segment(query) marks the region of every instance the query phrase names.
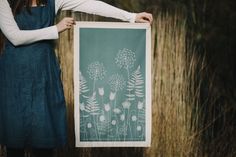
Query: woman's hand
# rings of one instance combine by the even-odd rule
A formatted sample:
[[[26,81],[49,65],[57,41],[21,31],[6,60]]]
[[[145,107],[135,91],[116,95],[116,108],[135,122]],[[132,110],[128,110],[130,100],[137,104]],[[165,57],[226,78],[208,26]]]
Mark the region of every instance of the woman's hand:
[[[152,14],[144,12],[140,13],[139,13],[136,15],[135,22],[142,23],[150,23],[150,25],[153,21],[153,17]]]
[[[75,25],[76,24],[74,19],[70,17],[66,17],[64,18],[56,25],[59,33],[60,33],[64,31],[73,27],[73,25]]]

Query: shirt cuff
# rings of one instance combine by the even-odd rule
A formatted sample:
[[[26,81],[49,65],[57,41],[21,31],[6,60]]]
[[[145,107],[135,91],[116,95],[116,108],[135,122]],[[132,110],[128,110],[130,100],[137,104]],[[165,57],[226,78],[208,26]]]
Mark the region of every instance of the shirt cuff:
[[[59,37],[58,29],[57,29],[56,25],[52,26],[51,26],[48,32],[50,33],[48,35],[49,39],[58,39]]]
[[[137,14],[138,13],[130,13],[129,23],[130,22],[131,23],[135,23],[136,18]]]

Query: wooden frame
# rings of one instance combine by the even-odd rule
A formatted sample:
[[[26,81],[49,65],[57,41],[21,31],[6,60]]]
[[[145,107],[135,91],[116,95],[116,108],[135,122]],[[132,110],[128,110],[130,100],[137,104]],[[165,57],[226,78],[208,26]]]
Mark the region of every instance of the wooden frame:
[[[76,147],[149,147],[151,143],[151,92],[151,29],[149,24],[145,24],[113,22],[77,22],[74,31],[74,79],[75,113],[74,111],[75,123]]]

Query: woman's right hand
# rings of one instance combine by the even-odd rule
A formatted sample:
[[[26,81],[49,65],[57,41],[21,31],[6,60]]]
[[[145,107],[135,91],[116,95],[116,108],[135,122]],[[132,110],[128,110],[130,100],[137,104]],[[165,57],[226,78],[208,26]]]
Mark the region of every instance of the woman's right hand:
[[[64,31],[73,27],[73,25],[75,25],[76,24],[74,19],[70,17],[66,17],[64,18],[57,24],[56,25],[57,28],[59,33],[63,32]]]
[[[140,13],[137,13],[135,20],[135,22],[144,23],[150,23],[150,25],[153,21],[153,17],[152,14],[144,12]]]

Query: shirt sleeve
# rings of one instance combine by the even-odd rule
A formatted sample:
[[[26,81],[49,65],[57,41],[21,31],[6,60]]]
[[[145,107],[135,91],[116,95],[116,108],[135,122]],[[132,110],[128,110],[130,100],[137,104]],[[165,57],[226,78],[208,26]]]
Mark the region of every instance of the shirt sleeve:
[[[94,14],[102,16],[114,18],[119,19],[124,21],[128,21],[134,24],[136,15],[135,13],[131,13],[121,9],[115,7],[101,1],[93,0],[55,0],[56,8],[56,13],[59,9],[64,10],[70,10],[83,12],[91,14]]]
[[[20,30],[15,21],[10,7],[7,1],[8,0],[0,0],[0,28],[3,33],[10,42],[12,42],[12,44],[16,46],[24,44],[29,44],[38,41],[43,40],[56,39],[58,38],[58,34],[57,27],[55,26],[53,26],[41,29],[35,30]]]

